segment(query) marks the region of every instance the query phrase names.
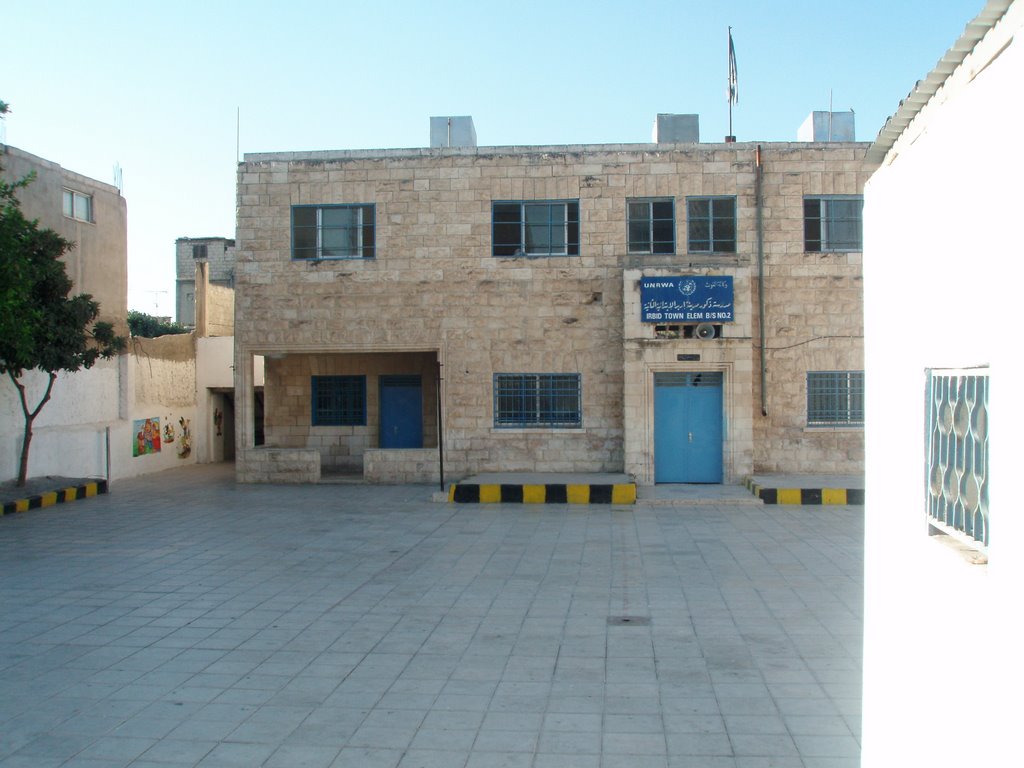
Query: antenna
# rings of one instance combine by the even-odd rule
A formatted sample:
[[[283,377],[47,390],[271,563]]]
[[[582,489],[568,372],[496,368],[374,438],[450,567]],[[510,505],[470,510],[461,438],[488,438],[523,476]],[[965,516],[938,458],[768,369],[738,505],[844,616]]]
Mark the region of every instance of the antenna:
[[[240,160],[240,107],[236,107],[236,165]]]
[[[113,182],[119,193],[123,193],[123,172],[121,167],[117,161],[113,168]]]
[[[159,294],[165,294],[169,292],[165,290],[149,290],[148,293],[154,294],[154,308],[156,312],[159,312]]]

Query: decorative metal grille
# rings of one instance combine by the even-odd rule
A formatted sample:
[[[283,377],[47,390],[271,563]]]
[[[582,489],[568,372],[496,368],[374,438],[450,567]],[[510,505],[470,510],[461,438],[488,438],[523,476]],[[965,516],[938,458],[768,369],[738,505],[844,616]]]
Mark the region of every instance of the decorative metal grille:
[[[927,513],[931,521],[939,527],[964,534],[983,548],[987,548],[989,541],[988,469],[989,463],[988,424],[988,402],[989,378],[986,374],[927,370],[926,443],[927,468],[926,487]]]
[[[362,426],[366,424],[366,376],[312,376],[312,425],[317,426]]]
[[[807,373],[807,416],[808,426],[862,426],[864,422],[864,371],[813,371]]]

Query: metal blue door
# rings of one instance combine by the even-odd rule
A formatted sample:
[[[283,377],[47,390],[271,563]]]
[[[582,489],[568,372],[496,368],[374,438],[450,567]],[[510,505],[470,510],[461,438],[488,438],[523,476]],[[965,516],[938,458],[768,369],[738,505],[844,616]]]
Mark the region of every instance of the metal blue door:
[[[683,373],[656,373],[654,380],[654,433],[655,483],[720,483],[722,479],[722,374],[718,372],[687,372]]]
[[[422,384],[420,375],[405,375],[401,376],[380,376],[380,448],[423,448]]]

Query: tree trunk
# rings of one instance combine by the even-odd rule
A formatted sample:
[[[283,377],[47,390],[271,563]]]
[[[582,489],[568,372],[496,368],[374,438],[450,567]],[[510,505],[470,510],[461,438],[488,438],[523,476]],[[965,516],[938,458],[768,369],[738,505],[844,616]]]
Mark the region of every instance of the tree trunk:
[[[25,388],[11,371],[7,371],[18,391],[25,421],[25,425],[17,486],[22,487],[26,486],[30,444],[33,433],[32,428],[35,419],[50,398],[56,377],[56,372],[48,372],[49,377],[44,396],[34,410],[29,410],[26,398]]]

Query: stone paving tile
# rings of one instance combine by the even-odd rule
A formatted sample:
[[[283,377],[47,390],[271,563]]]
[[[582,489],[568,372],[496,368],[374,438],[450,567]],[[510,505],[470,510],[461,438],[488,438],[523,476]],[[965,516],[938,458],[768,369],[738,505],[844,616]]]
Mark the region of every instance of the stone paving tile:
[[[429,487],[235,486],[228,467],[190,467],[112,484],[110,494],[78,502],[66,510],[0,518],[0,568],[7,576],[0,598],[0,767],[214,768],[218,766],[559,767],[853,768],[859,760],[862,574],[862,509],[854,507],[765,507],[722,503],[604,508],[432,504]]]

